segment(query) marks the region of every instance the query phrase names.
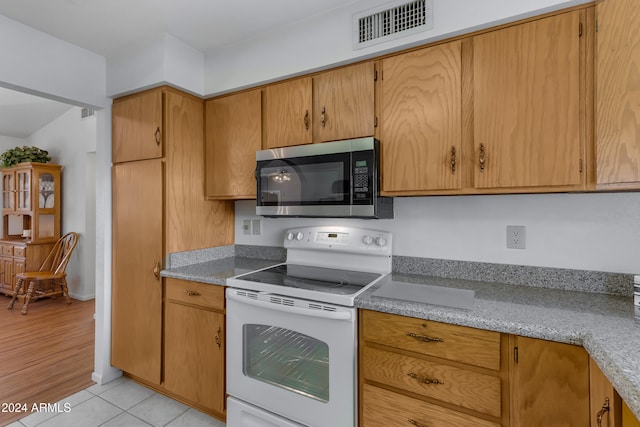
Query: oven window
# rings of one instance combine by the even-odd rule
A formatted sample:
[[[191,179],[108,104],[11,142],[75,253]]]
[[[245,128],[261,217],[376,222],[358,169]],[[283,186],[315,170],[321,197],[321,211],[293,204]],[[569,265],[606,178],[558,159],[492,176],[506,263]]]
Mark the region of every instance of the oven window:
[[[329,402],[329,349],[326,343],[309,336],[288,329],[258,324],[244,324],[243,329],[243,371],[245,376],[277,386],[324,402]]]

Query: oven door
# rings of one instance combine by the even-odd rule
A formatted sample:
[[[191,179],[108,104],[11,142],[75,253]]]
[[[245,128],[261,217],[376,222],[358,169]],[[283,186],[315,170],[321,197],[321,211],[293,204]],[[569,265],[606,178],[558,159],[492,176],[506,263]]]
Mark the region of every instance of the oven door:
[[[289,298],[271,294],[227,288],[227,391],[229,395],[287,419],[309,426],[354,427],[356,423],[356,309]],[[228,419],[229,425],[238,426],[243,424],[238,420]]]

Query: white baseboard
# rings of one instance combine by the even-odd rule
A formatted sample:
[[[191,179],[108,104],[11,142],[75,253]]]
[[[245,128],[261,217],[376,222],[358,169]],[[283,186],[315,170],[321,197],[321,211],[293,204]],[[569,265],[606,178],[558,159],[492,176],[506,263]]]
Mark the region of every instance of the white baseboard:
[[[115,368],[111,368],[107,370],[109,371],[103,373],[93,372],[91,377],[92,381],[93,381],[100,385],[103,385],[116,379],[122,376],[123,372],[120,370]]]

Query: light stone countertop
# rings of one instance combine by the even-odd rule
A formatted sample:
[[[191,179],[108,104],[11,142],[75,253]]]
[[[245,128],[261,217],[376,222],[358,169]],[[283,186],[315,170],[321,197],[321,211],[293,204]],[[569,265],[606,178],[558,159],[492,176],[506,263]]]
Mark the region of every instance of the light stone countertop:
[[[460,325],[583,346],[605,374],[636,416],[640,418],[640,321],[634,318],[633,297],[574,291],[461,279],[442,278],[423,275],[392,273],[356,298],[355,307]],[[161,276],[225,286],[227,278],[277,264],[282,261],[275,260],[232,256],[226,258],[165,269],[161,272]],[[382,286],[393,286],[394,282],[401,282],[459,289],[473,290],[475,294],[472,306],[466,309],[421,303],[372,295]]]
[[[171,278],[181,279],[216,285],[225,285],[228,278],[278,264],[277,260],[238,257],[236,256],[188,265],[165,269],[161,271],[161,276]]]
[[[629,297],[477,281],[392,273],[356,298],[355,304],[359,308],[367,309],[459,325],[572,344],[582,345],[602,370],[636,416],[640,418],[640,321],[634,317],[633,299]],[[411,283],[456,289],[474,290],[475,296],[472,306],[466,309],[427,304],[373,295],[380,287],[385,286],[386,296],[393,285],[402,286],[402,283]]]

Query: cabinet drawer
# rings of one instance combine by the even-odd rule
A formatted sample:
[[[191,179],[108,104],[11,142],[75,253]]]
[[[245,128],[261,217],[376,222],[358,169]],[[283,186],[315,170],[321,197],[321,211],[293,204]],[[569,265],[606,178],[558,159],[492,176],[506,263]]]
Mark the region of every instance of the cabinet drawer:
[[[2,245],[2,255],[9,256],[13,256],[13,246],[11,245]]]
[[[453,325],[396,315],[363,310],[363,317],[362,328],[364,340],[440,358],[495,370],[500,370],[500,333]]]
[[[416,399],[405,396],[367,384],[363,386],[362,400],[362,425],[366,427],[413,427],[418,426],[441,427],[500,427],[500,424],[478,418],[441,407]]]
[[[26,248],[22,247],[14,247],[14,256],[17,257],[26,257]]]
[[[166,297],[171,300],[223,310],[224,309],[225,295],[223,286],[212,285],[189,281],[176,279],[166,279]]]
[[[501,385],[499,376],[489,375],[465,369],[369,347],[362,349],[364,355],[362,369],[365,380],[373,381],[418,394],[472,410],[497,417],[501,417]]]

